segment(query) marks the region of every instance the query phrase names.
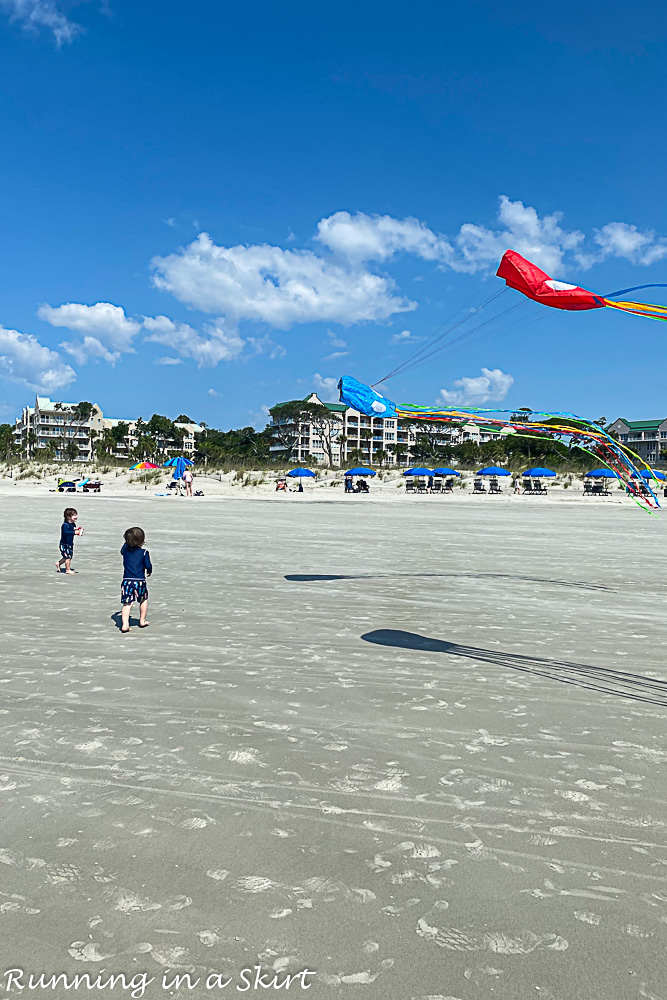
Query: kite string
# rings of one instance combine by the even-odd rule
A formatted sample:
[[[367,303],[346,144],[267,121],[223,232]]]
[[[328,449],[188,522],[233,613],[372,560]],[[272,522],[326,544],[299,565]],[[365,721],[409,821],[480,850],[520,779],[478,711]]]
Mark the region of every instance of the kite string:
[[[393,369],[381,379],[372,386],[376,386],[390,379],[403,370],[405,366],[416,360],[426,351],[485,308],[507,290],[504,288],[489,297],[477,307],[471,310],[468,314],[434,337],[426,344],[420,348]],[[459,312],[475,299],[493,282],[493,275],[484,285],[464,301],[457,311]]]

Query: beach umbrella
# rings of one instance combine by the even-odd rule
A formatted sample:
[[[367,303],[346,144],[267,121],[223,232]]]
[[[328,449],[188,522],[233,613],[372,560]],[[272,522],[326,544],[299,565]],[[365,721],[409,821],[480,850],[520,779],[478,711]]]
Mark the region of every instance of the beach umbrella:
[[[552,470],[540,467],[534,467],[522,473],[523,476],[537,478],[544,478],[555,477],[556,473]]]
[[[585,477],[589,478],[606,478],[610,479],[613,478],[620,478],[617,473],[611,470],[607,469],[597,469],[589,472],[585,474]]]
[[[345,476],[375,476],[377,473],[373,470],[367,468],[361,467],[357,467],[344,473]]]
[[[130,467],[130,471],[137,470],[145,471],[160,468],[156,464],[146,461],[137,463]],[[147,485],[145,483],[145,489],[147,489]]]
[[[287,477],[299,478],[301,484],[302,477],[316,478],[316,474],[312,470],[305,468],[295,468],[287,473]]]
[[[508,470],[498,467],[490,466],[482,469],[478,471],[477,475],[492,476],[509,476],[510,472]]]
[[[453,469],[444,467],[434,469],[434,476],[455,476],[460,477],[461,473]]]
[[[434,474],[433,470],[431,470],[424,468],[416,467],[404,471],[403,475],[406,476],[412,475],[415,476],[433,476]]]
[[[173,467],[182,462],[184,466],[191,466],[194,464],[193,461],[183,456],[179,456],[170,459],[164,463],[164,467]]]
[[[662,481],[667,480],[667,476],[665,473],[655,470],[642,470],[639,475],[646,480],[650,480],[654,478]],[[631,478],[638,478],[638,472],[633,473]]]

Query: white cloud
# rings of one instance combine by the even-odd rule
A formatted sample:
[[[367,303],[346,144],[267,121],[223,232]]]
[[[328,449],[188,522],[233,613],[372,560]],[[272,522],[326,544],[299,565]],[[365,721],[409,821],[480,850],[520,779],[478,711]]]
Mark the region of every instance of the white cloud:
[[[453,250],[447,239],[436,234],[423,223],[414,218],[396,219],[390,216],[368,215],[361,213],[353,215],[343,210],[319,222],[315,239],[334,252],[350,260],[363,261],[383,261],[400,251],[411,253],[428,260],[447,262],[453,257]]]
[[[343,348],[347,347],[347,342],[341,338],[339,334],[329,329],[326,332],[327,336],[330,340],[332,347],[337,348]]]
[[[50,393],[68,386],[76,377],[76,373],[69,365],[64,363],[59,354],[43,345],[33,336],[0,326],[0,376],[21,384],[34,391]]]
[[[144,328],[150,332],[147,341],[160,343],[177,351],[180,356],[195,360],[200,368],[216,366],[219,362],[234,360],[241,354],[246,343],[236,331],[226,329],[221,318],[203,328],[208,336],[203,336],[187,324],[183,323],[177,324],[167,317],[162,315],[155,317],[146,317],[143,322]]]
[[[197,239],[178,253],[153,260],[154,282],[158,288],[169,291],[179,300],[204,312],[223,314],[234,324],[242,320],[258,320],[284,330],[296,323],[323,321],[336,322],[346,325],[366,321],[384,321],[394,314],[415,308],[416,304],[394,294],[391,279],[373,273],[362,267],[349,267],[334,263],[307,250],[287,250],[266,244],[260,245],[226,247],[215,245],[208,234],[202,232]]]
[[[667,242],[664,238],[656,239],[654,231],[650,230],[642,232],[634,225],[616,222],[609,223],[596,231],[594,239],[600,250],[598,254],[593,256],[592,264],[609,256],[629,259],[633,264],[650,265],[667,256]]]
[[[333,352],[321,359],[325,361],[329,361],[350,355],[348,351],[339,351],[337,352]]]
[[[390,342],[392,344],[404,344],[413,342],[422,338],[416,338],[411,331],[406,329],[392,336]]]
[[[442,389],[438,401],[446,406],[483,406],[488,403],[500,402],[504,400],[514,382],[513,376],[504,372],[500,369],[490,369],[482,367],[480,376],[472,377],[463,377],[454,381],[452,390]]]
[[[154,363],[158,365],[166,366],[170,366],[179,365],[183,363],[181,359],[173,357],[167,356],[163,356],[155,359]]]
[[[45,28],[51,32],[58,46],[66,42],[70,42],[83,31],[81,26],[71,21],[59,8],[59,4],[54,0],[0,0],[0,11],[6,12],[12,21],[17,21],[23,24],[25,29],[31,31],[37,31],[41,28]]]
[[[141,324],[127,317],[122,307],[104,302],[99,302],[91,306],[79,303],[66,303],[56,308],[44,303],[38,310],[38,317],[55,327],[64,328],[83,335],[81,340],[66,342],[60,345],[81,363],[85,363],[89,359],[95,357],[114,363],[119,360],[122,353],[132,351],[132,340],[141,328]]]
[[[318,373],[314,373],[313,380],[315,386],[315,390],[320,398],[324,402],[339,402],[339,392],[337,387],[339,378],[335,377],[324,377]]]
[[[584,240],[584,234],[578,231],[565,231],[560,224],[563,215],[557,212],[541,217],[534,208],[525,205],[520,201],[513,202],[505,196],[500,196],[498,218],[502,228],[494,230],[468,223],[462,226],[456,239],[458,254],[453,266],[455,270],[472,271],[497,263],[506,249],[511,247],[549,272],[556,270],[560,267],[565,251],[578,249]]]
[[[568,230],[562,225],[563,213],[555,212],[542,216],[532,207],[503,195],[499,198],[498,226],[493,228],[469,222],[463,224],[457,233],[450,237],[439,234],[415,218],[397,219],[387,216],[340,212],[320,221],[314,238],[337,255],[358,266],[363,262],[386,261],[399,252],[409,253],[455,271],[472,273],[495,266],[506,249],[513,248],[551,273],[561,270],[569,253],[581,267],[587,268],[611,256],[625,258],[634,264],[649,265],[667,256],[667,239],[657,237],[652,230],[641,231],[634,225],[615,222],[604,225],[588,239],[580,230]]]
[[[219,397],[221,394],[213,388],[209,388],[208,390],[208,394],[212,397]]]

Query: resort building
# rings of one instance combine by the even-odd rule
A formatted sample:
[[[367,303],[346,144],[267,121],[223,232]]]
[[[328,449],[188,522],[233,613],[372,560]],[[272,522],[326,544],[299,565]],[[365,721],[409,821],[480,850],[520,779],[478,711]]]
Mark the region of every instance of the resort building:
[[[607,427],[609,431],[616,434],[620,442],[626,445],[644,461],[649,464],[659,461],[661,449],[667,451],[667,418],[655,420],[631,421],[620,418]]]
[[[412,452],[416,444],[418,434],[427,434],[437,447],[455,446],[466,441],[480,443],[501,438],[501,433],[491,428],[481,428],[471,423],[460,426],[422,423],[417,427],[415,422],[401,418],[369,417],[341,403],[324,402],[312,391],[302,402],[321,404],[331,413],[331,425],[325,430],[330,441],[322,440],[321,427],[305,421],[297,428],[293,421],[286,421],[282,418],[272,417],[274,433],[270,451],[277,454],[286,450],[284,438],[296,435],[290,461],[297,463],[308,460],[320,464],[344,465],[350,461],[365,465],[408,466],[412,463]]]
[[[36,396],[35,405],[24,407],[14,426],[14,440],[26,457],[34,456],[40,451],[46,451],[50,459],[89,462],[95,458],[95,443],[100,438],[105,438],[110,447],[109,456],[120,459],[128,458],[138,443],[136,419],[106,418],[98,404],[93,404],[90,410],[80,404],[54,401],[47,397]],[[182,449],[179,441],[177,450],[187,456],[195,452],[197,435],[203,432],[203,428],[194,423],[175,423],[176,427],[183,433]],[[161,451],[176,451],[175,442],[161,438],[157,444]],[[127,425],[126,434],[120,437],[108,434],[121,424]]]

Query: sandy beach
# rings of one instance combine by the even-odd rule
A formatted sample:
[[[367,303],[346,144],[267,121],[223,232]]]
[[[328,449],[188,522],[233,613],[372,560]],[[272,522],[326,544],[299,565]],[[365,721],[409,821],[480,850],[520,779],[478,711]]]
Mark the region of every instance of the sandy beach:
[[[667,677],[663,607],[665,520],[646,515],[624,496],[585,501],[568,490],[543,498],[408,497],[388,483],[365,497],[344,498],[341,488],[318,486],[301,495],[275,496],[272,482],[256,489],[206,484],[204,499],[161,498],[125,483],[98,496],[63,497],[36,483],[1,481],[5,525],[1,545],[3,608],[0,888],[4,967],[41,972],[149,974],[145,997],[207,997],[206,977],[223,972],[236,991],[242,969],[259,965],[268,976],[313,969],[309,996],[362,996],[374,1000],[517,1000],[535,996],[572,1000],[656,998],[664,991],[663,949],[667,938],[667,858],[664,784]],[[121,533],[132,523],[144,527],[155,570],[150,589],[149,629],[118,632]],[[75,504],[86,532],[75,544],[74,577],[57,576],[53,569],[64,502]],[[160,986],[166,970],[190,974],[194,989]]]

